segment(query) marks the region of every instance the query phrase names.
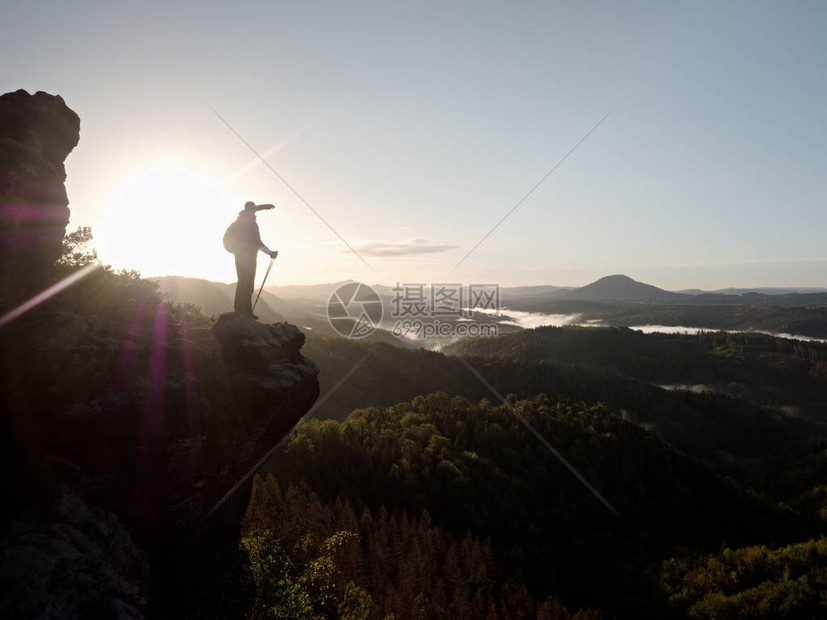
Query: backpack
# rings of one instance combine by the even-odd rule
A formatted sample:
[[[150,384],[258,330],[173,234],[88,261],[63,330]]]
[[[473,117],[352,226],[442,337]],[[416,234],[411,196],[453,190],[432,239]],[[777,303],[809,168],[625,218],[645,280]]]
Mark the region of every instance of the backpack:
[[[237,220],[229,225],[223,237],[223,245],[227,252],[235,254],[239,250],[241,245],[240,234],[240,222]]]

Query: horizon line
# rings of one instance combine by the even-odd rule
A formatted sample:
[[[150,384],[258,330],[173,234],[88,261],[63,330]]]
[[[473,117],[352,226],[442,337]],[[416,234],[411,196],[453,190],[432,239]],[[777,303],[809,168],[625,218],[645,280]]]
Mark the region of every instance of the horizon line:
[[[641,284],[658,288],[671,293],[678,293],[697,290],[706,293],[714,293],[731,289],[748,291],[760,289],[778,290],[793,289],[806,289],[818,292],[827,292],[827,284],[819,285],[810,284],[768,285],[764,284],[752,286],[746,285],[733,285],[719,286],[715,288],[705,288],[698,286],[686,286],[679,288],[666,288],[620,273],[614,273],[598,277],[583,284],[555,284],[549,283],[519,284],[499,285],[495,282],[469,281],[462,285],[477,284],[497,285],[502,289],[553,287],[568,289],[576,289],[588,286],[609,277],[622,276]],[[378,282],[367,283],[353,278],[346,278],[335,280],[326,280],[311,282],[276,284],[267,285],[263,288],[309,287],[331,285],[338,285],[348,282],[359,282],[374,287],[381,287],[392,288],[397,284],[417,285],[421,284],[427,288],[433,285],[444,284],[440,282],[417,281],[409,279],[401,280],[389,284]],[[180,278],[194,280],[200,280],[215,284],[234,285],[236,280],[227,281],[211,279],[207,277],[177,274],[155,275],[146,275],[141,274],[141,278],[148,280],[158,280],[166,278]]]

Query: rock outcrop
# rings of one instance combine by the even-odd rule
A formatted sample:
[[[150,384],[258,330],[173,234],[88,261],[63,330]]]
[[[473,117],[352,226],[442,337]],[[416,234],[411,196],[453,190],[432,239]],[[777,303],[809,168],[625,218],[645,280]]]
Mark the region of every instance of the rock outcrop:
[[[90,505],[115,515],[128,534],[160,570],[186,562],[187,551],[219,536],[234,537],[251,495],[251,477],[207,520],[207,513],[308,411],[318,396],[318,368],[300,354],[305,335],[289,323],[266,325],[249,318],[225,314],[210,328],[191,328],[166,302],[147,309],[136,307],[131,317],[69,311],[35,311],[0,334],[4,354],[2,400],[11,457],[4,471],[17,473],[16,490],[3,493],[21,508],[51,505],[68,492],[75,493]],[[39,537],[59,531],[49,525]],[[55,568],[38,563],[43,571]],[[0,550],[10,546],[0,539]],[[61,546],[59,540],[43,544]]]
[[[293,425],[311,407],[318,395],[317,367],[300,355],[305,335],[289,324],[263,325],[254,320],[230,314],[221,317],[211,329],[187,327],[163,301],[146,313],[138,307],[129,323],[119,316],[65,312],[50,315],[48,325],[28,335],[25,353],[18,358],[19,381],[29,386],[27,425],[38,443],[28,446],[28,462],[39,463],[56,457],[77,467],[49,476],[80,490],[89,501],[115,513],[138,541],[151,550],[172,540],[191,539],[212,524],[203,520],[209,510]],[[246,486],[214,516],[215,523],[240,522],[251,487]]]
[[[229,313],[207,328],[204,317],[164,301],[150,281],[99,269],[46,302],[0,328],[0,574],[0,615],[6,618],[138,617],[165,614],[163,598],[187,594],[150,587],[149,566],[156,583],[190,561],[194,549],[203,554],[218,538],[235,536],[250,497],[253,479],[237,484],[311,407],[318,395],[318,368],[300,354],[305,335],[289,323],[265,324]],[[62,161],[77,141],[78,121],[58,97],[20,92],[0,97],[0,198],[4,291],[20,290],[13,278],[44,272],[58,255],[68,214]],[[208,519],[211,509],[232,489],[236,490]]]
[[[61,97],[39,92],[32,95],[22,90],[0,96],[0,265],[0,308],[11,305],[31,289],[26,283],[38,284],[39,278],[60,255],[63,237],[69,218],[68,199],[64,184],[66,178],[64,160],[78,143],[80,123],[78,115],[68,108]]]

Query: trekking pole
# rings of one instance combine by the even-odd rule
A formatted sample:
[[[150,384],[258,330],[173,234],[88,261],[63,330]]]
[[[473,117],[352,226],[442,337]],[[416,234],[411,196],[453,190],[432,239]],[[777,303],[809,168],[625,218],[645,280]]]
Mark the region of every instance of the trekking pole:
[[[275,260],[275,257],[273,257],[270,262],[261,285],[254,303],[253,302],[252,310],[254,310],[257,303],[262,292],[263,288],[271,270]]]

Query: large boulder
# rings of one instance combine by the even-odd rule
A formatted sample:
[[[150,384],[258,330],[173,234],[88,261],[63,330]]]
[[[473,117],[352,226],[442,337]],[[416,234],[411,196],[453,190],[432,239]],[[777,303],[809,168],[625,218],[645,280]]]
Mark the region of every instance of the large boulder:
[[[64,183],[67,178],[63,162],[79,141],[80,121],[78,115],[68,108],[61,97],[39,92],[32,95],[23,89],[0,96],[0,266],[0,308],[14,304],[40,284],[42,277],[60,255],[66,226],[69,220],[69,203]]]

